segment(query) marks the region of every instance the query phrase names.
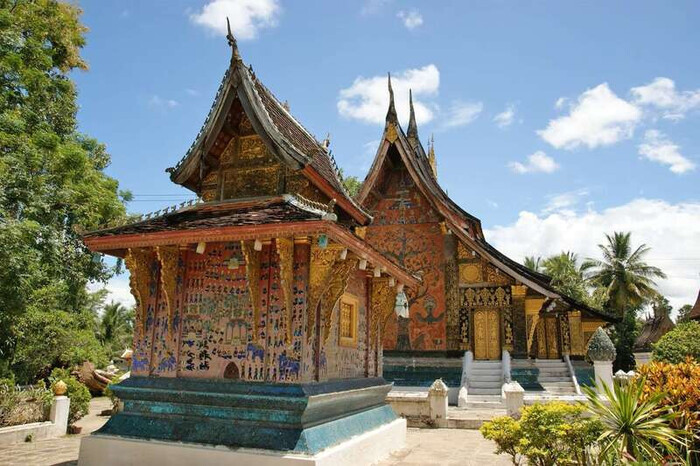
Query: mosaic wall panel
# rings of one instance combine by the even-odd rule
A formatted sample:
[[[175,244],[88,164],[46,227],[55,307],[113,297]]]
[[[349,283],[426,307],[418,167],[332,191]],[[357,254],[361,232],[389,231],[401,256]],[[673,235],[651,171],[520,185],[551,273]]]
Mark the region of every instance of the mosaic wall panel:
[[[368,229],[366,238],[369,243],[408,269],[423,276],[421,284],[415,288],[405,288],[410,308],[410,318],[393,319],[385,326],[383,339],[384,349],[391,350],[446,350],[445,278],[444,243],[439,217],[419,191],[405,169],[397,169],[388,174],[383,196],[372,210],[374,221]]]
[[[338,327],[339,321],[339,303],[336,303],[332,316],[330,336],[322,347],[320,358],[320,380],[337,379],[359,377],[364,377],[365,373],[367,342],[367,332],[366,285],[365,272],[357,270],[349,279],[346,292],[358,299],[357,326],[357,344],[353,347],[339,345]]]

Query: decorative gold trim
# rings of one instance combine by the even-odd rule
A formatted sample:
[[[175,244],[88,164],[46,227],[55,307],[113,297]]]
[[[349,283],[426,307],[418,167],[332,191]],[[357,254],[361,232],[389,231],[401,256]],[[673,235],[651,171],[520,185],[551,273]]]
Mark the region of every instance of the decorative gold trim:
[[[316,310],[323,294],[329,285],[330,276],[335,262],[344,248],[340,245],[336,243],[329,243],[325,248],[321,248],[318,244],[318,238],[313,236],[310,250],[310,268],[307,329],[307,339],[309,341],[314,333],[314,328],[316,324]]]
[[[143,336],[145,329],[146,322],[147,304],[150,293],[150,265],[152,258],[150,249],[133,249],[129,248],[125,257],[125,264],[130,273],[130,277],[129,282],[132,294],[137,302],[136,325],[137,331],[139,336]]]
[[[365,239],[366,234],[367,230],[367,227],[363,226],[356,226],[354,230],[355,235],[362,239]]]
[[[178,246],[158,246],[156,249],[156,254],[161,266],[160,273],[161,285],[165,298],[168,311],[168,328],[172,330],[173,317],[176,303],[178,264],[179,258],[179,250]]]
[[[395,143],[398,138],[398,134],[397,129],[395,124],[389,124],[386,131],[386,139],[391,143]]]
[[[527,286],[523,285],[512,285],[511,288],[511,293],[513,298],[522,298],[526,296],[527,290]]]
[[[286,311],[285,326],[286,343],[290,344],[292,341],[293,291],[293,281],[294,273],[293,269],[294,249],[294,240],[291,238],[276,238],[276,247],[279,258],[281,284],[283,292]]]
[[[258,339],[258,330],[260,314],[260,272],[261,266],[260,251],[255,251],[254,246],[255,240],[250,240],[246,241],[241,241],[241,247],[245,258],[246,272],[250,297],[253,309],[253,330],[254,340]]]

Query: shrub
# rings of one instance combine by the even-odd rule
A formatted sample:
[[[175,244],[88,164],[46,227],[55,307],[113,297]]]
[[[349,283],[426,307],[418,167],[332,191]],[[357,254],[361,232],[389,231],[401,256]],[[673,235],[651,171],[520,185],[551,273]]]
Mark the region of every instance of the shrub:
[[[671,363],[682,363],[689,356],[700,362],[700,322],[692,321],[681,323],[660,338],[657,343],[653,345],[653,359]]]
[[[52,391],[55,384],[59,381],[63,381],[67,386],[67,391],[66,395],[70,400],[69,421],[69,425],[72,425],[89,412],[89,403],[91,399],[91,395],[87,387],[70,374],[67,369],[57,368],[52,371],[50,379]]]
[[[514,464],[519,464],[521,457],[526,457],[528,464],[538,466],[551,466],[559,464],[575,464],[584,465],[589,462],[590,448],[602,431],[602,426],[597,419],[584,417],[585,408],[580,405],[573,405],[562,402],[552,402],[544,404],[536,404],[523,408],[521,420],[517,421],[507,417],[499,417],[485,423],[480,430],[484,437],[497,443],[497,453],[505,452],[510,455]]]
[[[19,425],[43,421],[45,420],[53,397],[52,392],[42,384],[22,390],[18,386],[5,382],[0,384],[0,427]]]
[[[641,367],[639,371],[639,376],[645,379],[644,388],[641,399],[646,400],[652,398],[658,394],[662,395],[660,406],[669,407],[677,416],[671,421],[671,425],[676,428],[685,430],[690,436],[696,439],[694,450],[700,450],[700,364],[688,357],[685,362],[678,364],[672,364],[654,361]]]
[[[587,406],[591,413],[600,419],[604,429],[598,440],[600,460],[616,464],[632,461],[652,461],[656,464],[664,464],[669,457],[678,458],[677,447],[683,444],[681,434],[670,426],[674,415],[660,403],[664,394],[657,393],[644,398],[645,378],[639,377],[624,385],[614,383],[614,388],[604,385],[605,399],[601,398],[598,392],[590,387],[583,388],[588,398]]]

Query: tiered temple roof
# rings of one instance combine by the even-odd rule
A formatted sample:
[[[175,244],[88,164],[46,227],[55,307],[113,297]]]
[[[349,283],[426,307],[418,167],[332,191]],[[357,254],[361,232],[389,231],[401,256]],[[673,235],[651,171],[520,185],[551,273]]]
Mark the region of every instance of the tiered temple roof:
[[[487,242],[484,237],[480,219],[467,212],[454,202],[440,186],[430,160],[419,139],[414,107],[410,93],[410,113],[408,130],[405,134],[399,123],[394,102],[394,95],[389,75],[388,83],[390,99],[383,136],[374,160],[357,197],[358,202],[367,209],[379,198],[378,186],[381,182],[385,165],[392,163],[390,159],[390,148],[394,146],[401,160],[421,192],[428,200],[432,206],[445,220],[446,227],[468,246],[495,265],[503,272],[540,293],[547,298],[542,308],[553,311],[560,307],[577,309],[602,318],[608,321],[616,321],[618,318],[598,309],[593,308],[554,289],[549,276],[531,270],[508,257]]]

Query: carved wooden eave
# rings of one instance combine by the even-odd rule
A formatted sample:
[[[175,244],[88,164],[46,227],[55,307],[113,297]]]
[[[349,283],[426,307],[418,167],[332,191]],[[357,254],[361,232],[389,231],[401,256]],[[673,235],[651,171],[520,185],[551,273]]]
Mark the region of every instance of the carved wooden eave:
[[[381,335],[389,321],[394,316],[397,291],[395,287],[391,287],[387,278],[373,278],[371,287],[370,338],[370,345],[373,350],[380,342]]]
[[[183,159],[170,172],[172,181],[196,192],[203,176],[202,167],[211,168],[216,162],[207,157],[224,125],[231,106],[235,100],[239,101],[254,130],[264,142],[268,150],[286,166],[293,170],[300,170],[309,181],[328,197],[336,200],[337,205],[361,225],[369,223],[372,218],[345,191],[333,168],[328,154],[324,153],[316,156],[329,159],[326,163],[330,169],[323,175],[314,165],[314,154],[309,154],[295,144],[273,121],[259,92],[269,92],[260,84],[241,60],[233,60],[225,74],[211,110],[195,141]],[[286,119],[310,141],[316,145],[315,150],[326,151],[270,93],[269,98],[277,113],[284,113]],[[333,183],[327,177],[334,177]],[[262,90],[258,91],[258,84]]]
[[[419,285],[420,279],[388,258],[342,225],[329,220],[266,224],[250,226],[233,226],[157,232],[142,234],[130,234],[94,237],[85,237],[84,241],[88,248],[95,252],[101,252],[118,257],[125,257],[129,248],[145,248],[170,245],[193,244],[204,242],[252,240],[269,240],[280,237],[281,233],[285,236],[313,236],[323,234],[327,235],[329,240],[341,244],[356,256],[366,259],[373,264],[381,267],[386,275],[394,277],[396,281],[410,287]]]
[[[136,328],[138,336],[143,336],[146,325],[148,302],[150,295],[151,268],[153,260],[153,254],[151,250],[138,248],[133,249],[129,248],[124,258],[126,267],[130,271],[129,283],[132,294],[136,301],[137,314],[136,321]]]
[[[161,284],[165,297],[168,315],[168,328],[172,331],[173,318],[176,305],[177,279],[179,260],[179,246],[161,246],[156,248],[156,255],[160,263],[160,274]]]
[[[308,292],[308,313],[306,334],[309,341],[315,333],[316,317],[316,310],[319,305],[324,294],[328,288],[333,274],[335,264],[339,259],[344,246],[337,243],[328,244],[325,248],[320,246],[316,237],[311,243],[310,260],[309,291]]]
[[[356,258],[347,258],[344,260],[338,258],[333,265],[329,281],[321,299],[321,314],[323,317],[323,324],[322,341],[326,342],[330,334],[331,325],[333,320],[333,312],[336,306],[347,287],[349,278],[356,268],[358,261]]]

